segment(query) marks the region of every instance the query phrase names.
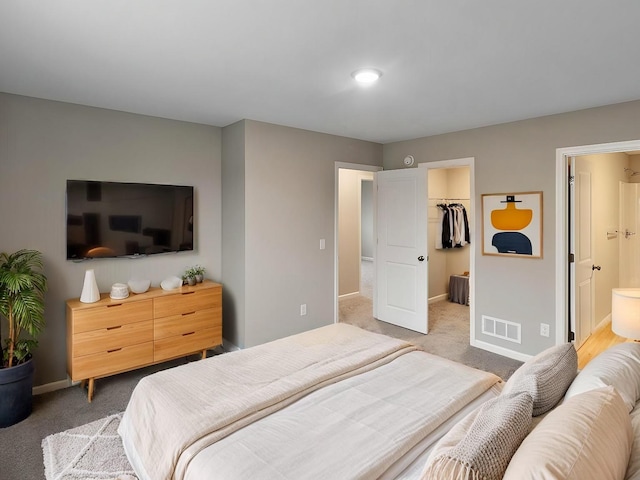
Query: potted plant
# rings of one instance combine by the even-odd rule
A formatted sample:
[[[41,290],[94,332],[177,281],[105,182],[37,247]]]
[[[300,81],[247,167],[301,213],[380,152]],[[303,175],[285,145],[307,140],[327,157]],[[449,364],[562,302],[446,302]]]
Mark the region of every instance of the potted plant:
[[[205,268],[199,265],[196,265],[193,269],[197,283],[202,283],[204,279],[204,276]]]
[[[1,360],[0,365],[0,427],[10,426],[28,417],[32,408],[33,368],[32,359],[32,350],[37,344],[36,338],[45,326],[44,311],[44,297],[47,287],[46,277],[42,271],[43,267],[42,256],[39,251],[23,249],[12,254],[0,253],[0,316],[8,321],[8,335],[4,347],[0,341]],[[20,337],[23,332],[27,333],[31,338]]]
[[[188,268],[185,272],[183,276],[183,280],[187,282],[188,285],[192,286],[196,284],[196,274],[194,268]]]

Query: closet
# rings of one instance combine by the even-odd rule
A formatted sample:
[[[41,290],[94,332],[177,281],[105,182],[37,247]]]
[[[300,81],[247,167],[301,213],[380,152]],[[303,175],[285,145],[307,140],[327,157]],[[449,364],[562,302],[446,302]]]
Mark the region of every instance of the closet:
[[[428,230],[429,272],[429,302],[449,299],[451,292],[454,302],[468,304],[468,292],[464,298],[463,289],[468,290],[468,279],[464,275],[470,271],[470,244],[476,240],[470,236],[470,224],[473,220],[473,214],[470,207],[470,167],[456,167],[454,168],[430,169],[428,179],[428,204],[429,226]],[[453,281],[454,287],[450,293],[450,285]]]

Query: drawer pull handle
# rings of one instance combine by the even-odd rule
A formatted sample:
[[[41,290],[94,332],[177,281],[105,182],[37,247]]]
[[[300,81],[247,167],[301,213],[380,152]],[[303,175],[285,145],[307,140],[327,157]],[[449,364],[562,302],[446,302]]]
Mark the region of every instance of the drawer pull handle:
[[[186,316],[195,314],[197,312],[193,311],[192,312],[184,313],[183,312],[182,316]]]
[[[196,293],[195,291],[192,291],[188,292],[183,292],[182,295],[188,295]]]
[[[183,334],[182,335],[182,336],[186,336],[194,334],[196,332],[191,332]]]
[[[122,348],[118,348],[116,349],[108,350],[107,353],[111,353],[116,352],[122,350]]]
[[[107,327],[108,332],[109,330],[113,330],[122,328],[122,325],[119,326]]]
[[[107,308],[117,307],[123,305],[121,304],[114,304],[110,305],[107,305]]]

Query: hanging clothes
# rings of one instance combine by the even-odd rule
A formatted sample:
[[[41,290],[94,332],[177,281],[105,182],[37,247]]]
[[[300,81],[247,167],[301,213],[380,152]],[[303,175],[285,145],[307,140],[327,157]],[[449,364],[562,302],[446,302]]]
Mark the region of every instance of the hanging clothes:
[[[460,248],[470,243],[470,235],[468,223],[468,219],[465,207],[461,204],[453,203],[455,204],[437,204],[439,215],[437,224],[436,241],[435,249]]]

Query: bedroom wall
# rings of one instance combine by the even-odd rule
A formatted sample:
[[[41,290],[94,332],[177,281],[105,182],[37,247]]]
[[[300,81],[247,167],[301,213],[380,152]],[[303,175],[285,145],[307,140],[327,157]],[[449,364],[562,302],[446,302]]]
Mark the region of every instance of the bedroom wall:
[[[415,157],[416,163],[470,157],[475,157],[475,182],[476,204],[481,205],[480,196],[484,193],[543,191],[543,259],[538,259],[486,256],[481,255],[481,241],[472,245],[476,250],[475,309],[476,339],[515,352],[532,355],[555,343],[555,297],[556,285],[563,280],[555,278],[555,225],[556,219],[555,194],[556,148],[640,139],[640,101],[631,102],[453,133],[387,144],[383,148],[383,162],[385,169],[403,168],[402,160],[408,153]],[[522,324],[522,345],[515,344],[481,334],[481,315],[488,315]],[[550,323],[551,329],[549,338],[538,335],[540,322]],[[473,214],[477,225],[481,225],[481,208]]]
[[[150,278],[154,286],[169,275],[180,275],[188,265],[200,264],[207,268],[206,277],[219,281],[221,277],[221,129],[214,127],[0,93],[0,251],[12,252],[22,248],[38,249],[43,253],[49,290],[46,296],[45,313],[47,325],[35,356],[35,386],[66,379],[65,300],[80,296],[86,268],[94,268],[100,291],[108,291],[114,282],[125,282],[133,275]],[[103,259],[77,263],[66,261],[65,230],[65,188],[67,179],[86,179],[194,185],[195,189],[196,252],[164,255],[138,259]]]
[[[248,347],[334,322],[334,255],[335,161],[374,165],[382,165],[382,146],[379,144],[249,120],[245,120],[244,195],[244,272],[239,271],[243,266],[229,266],[236,272],[234,284],[230,283],[225,274],[225,287],[233,293],[237,289],[245,289],[244,319],[236,313],[236,328],[244,328],[244,340],[238,347]],[[300,304],[307,304],[307,315],[300,316]],[[319,242],[324,237],[327,249],[319,250]]]

